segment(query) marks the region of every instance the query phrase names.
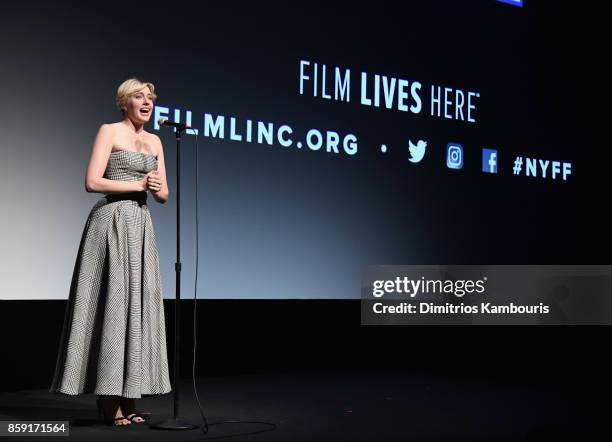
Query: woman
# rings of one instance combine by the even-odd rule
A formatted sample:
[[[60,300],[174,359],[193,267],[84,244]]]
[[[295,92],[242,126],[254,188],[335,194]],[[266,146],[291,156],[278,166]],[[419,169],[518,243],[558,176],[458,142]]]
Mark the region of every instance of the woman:
[[[72,395],[90,393],[98,394],[98,410],[108,424],[117,425],[146,422],[143,414],[136,411],[135,398],[171,392],[168,371],[162,289],[154,229],[146,202],[148,191],[158,203],[165,203],[168,199],[163,148],[159,137],[144,130],[144,125],[149,121],[156,97],[153,84],[133,78],[125,81],[118,88],[116,102],[123,115],[122,121],[101,126],[94,142],[85,180],[86,191],[106,194],[92,208],[83,231],[74,269],[54,379],[50,391]]]

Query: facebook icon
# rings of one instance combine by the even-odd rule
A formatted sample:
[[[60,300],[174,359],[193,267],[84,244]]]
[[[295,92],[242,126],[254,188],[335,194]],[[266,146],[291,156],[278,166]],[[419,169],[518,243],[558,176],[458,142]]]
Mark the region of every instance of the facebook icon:
[[[483,155],[482,168],[483,172],[492,173],[497,173],[497,169],[498,159],[496,150],[488,149],[483,149]]]

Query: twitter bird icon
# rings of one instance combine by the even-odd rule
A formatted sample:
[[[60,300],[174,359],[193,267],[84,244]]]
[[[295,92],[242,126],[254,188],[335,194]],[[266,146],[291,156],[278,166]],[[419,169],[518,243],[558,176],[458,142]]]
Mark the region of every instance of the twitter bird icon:
[[[417,163],[421,161],[425,155],[425,151],[427,144],[427,142],[423,140],[419,140],[415,146],[411,140],[409,140],[409,150],[411,157],[409,161],[413,163]]]

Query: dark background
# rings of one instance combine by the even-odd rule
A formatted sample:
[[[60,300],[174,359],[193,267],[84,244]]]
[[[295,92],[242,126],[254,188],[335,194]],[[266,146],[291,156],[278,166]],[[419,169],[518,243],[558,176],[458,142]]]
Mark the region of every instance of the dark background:
[[[47,189],[32,196],[26,189],[7,194],[8,201],[23,208],[21,223],[45,210],[47,231],[25,244],[9,237],[9,246],[21,247],[25,256],[43,256],[63,278],[44,273],[38,276],[51,283],[42,288],[9,283],[10,299],[65,299],[73,260],[83,223],[96,195],[83,195],[82,182],[94,135],[100,124],[119,120],[114,104],[115,89],[125,79],[135,75],[156,84],[157,105],[193,111],[194,125],[202,130],[203,113],[226,116],[226,133],[231,115],[242,124],[248,118],[292,126],[297,141],[311,128],[357,134],[360,152],[354,156],[201,137],[199,149],[199,298],[330,299],[358,298],[361,266],[377,264],[606,264],[609,238],[606,220],[590,202],[603,194],[608,154],[595,140],[598,93],[605,85],[597,51],[601,46],[595,12],[586,6],[529,2],[522,9],[492,0],[466,1],[343,3],[296,5],[203,5],[183,3],[167,6],[104,3],[95,7],[48,4],[12,6],[2,14],[3,102],[0,119],[6,125],[5,136],[7,187]],[[358,104],[360,71],[422,82],[423,111],[419,115]],[[298,93],[300,59],[352,69],[351,103],[331,101]],[[195,148],[193,136],[186,136],[182,156],[183,277],[186,284],[195,278]],[[430,84],[480,92],[475,124],[428,116]],[[165,298],[173,298],[175,198],[165,205],[151,204],[160,252]],[[512,160],[518,155],[573,163],[569,181],[512,176]],[[145,129],[158,133],[163,141],[171,194],[175,181],[175,147],[171,131],[155,131],[151,122]],[[462,143],[466,160],[462,171],[449,170],[445,163],[445,146],[450,141]],[[481,172],[481,148],[498,149],[499,174]],[[419,164],[408,163],[408,139],[428,141],[426,158]],[[49,237],[58,238],[40,253],[35,246]],[[382,142],[390,147],[386,155],[378,151]],[[24,224],[8,227],[24,230]]]
[[[103,8],[15,5],[2,14],[3,94],[2,119],[13,134],[27,131],[24,115],[41,122],[40,131],[29,131],[28,143],[7,155],[75,155],[61,165],[83,168],[97,124],[117,117],[112,108],[116,85],[133,74],[155,82],[160,94],[158,104],[239,117],[290,123],[295,129],[313,127],[358,133],[360,149],[355,158],[205,138],[200,195],[207,221],[200,242],[224,239],[201,253],[201,278],[208,282],[199,297],[268,297],[280,300],[200,300],[198,331],[202,347],[197,375],[300,369],[393,368],[529,384],[542,389],[557,389],[576,399],[576,413],[605,417],[606,406],[597,405],[609,395],[609,327],[361,327],[358,300],[290,300],[301,297],[357,298],[360,264],[566,264],[604,264],[609,261],[609,233],[605,194],[608,159],[605,143],[594,134],[606,124],[598,104],[605,88],[601,61],[605,54],[598,11],[579,3],[529,2],[521,9],[494,1],[424,2],[293,6],[165,7],[105,4]],[[299,58],[361,70],[481,92],[475,125],[343,103],[330,103],[297,94],[297,72]],[[65,301],[1,301],[0,306],[4,354],[3,390],[46,387],[51,381]],[[570,182],[535,180],[510,175],[510,157],[517,154],[573,162]],[[443,145],[462,140],[467,162],[460,172],[445,169]],[[407,164],[406,138],[427,138],[430,149],[422,165]],[[496,177],[480,172],[480,148],[498,148],[502,169]],[[170,207],[155,218],[157,230],[172,226],[173,212]],[[184,375],[189,375],[190,319],[186,319]],[[172,135],[161,133],[172,180]],[[171,257],[165,269],[166,296],[172,298]],[[379,146],[382,133],[393,150],[384,158],[373,146]],[[170,229],[159,247],[172,257],[173,237]],[[170,356],[173,305],[167,304]],[[248,275],[234,284],[227,278],[237,270]],[[57,282],[68,289],[68,273]],[[187,174],[185,188],[195,179]]]

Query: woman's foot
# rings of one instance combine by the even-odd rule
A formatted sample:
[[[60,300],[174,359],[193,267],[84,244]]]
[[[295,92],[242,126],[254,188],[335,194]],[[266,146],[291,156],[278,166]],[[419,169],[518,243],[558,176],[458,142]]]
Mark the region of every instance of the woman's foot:
[[[141,414],[137,412],[134,398],[130,398],[120,397],[120,403],[123,408],[123,412],[124,412],[127,419],[132,423],[140,424],[146,422],[146,421]]]
[[[141,417],[135,414],[130,414],[128,417],[129,420],[135,423],[142,423],[146,421]]]
[[[131,424],[131,420],[123,415],[123,410],[122,412],[121,406],[118,406],[115,415],[115,417],[113,425],[119,426],[120,425],[129,425]]]
[[[123,411],[120,406],[119,397],[115,396],[100,395],[97,400],[98,412],[102,421],[109,425],[115,426],[130,425],[131,421],[122,415]]]

